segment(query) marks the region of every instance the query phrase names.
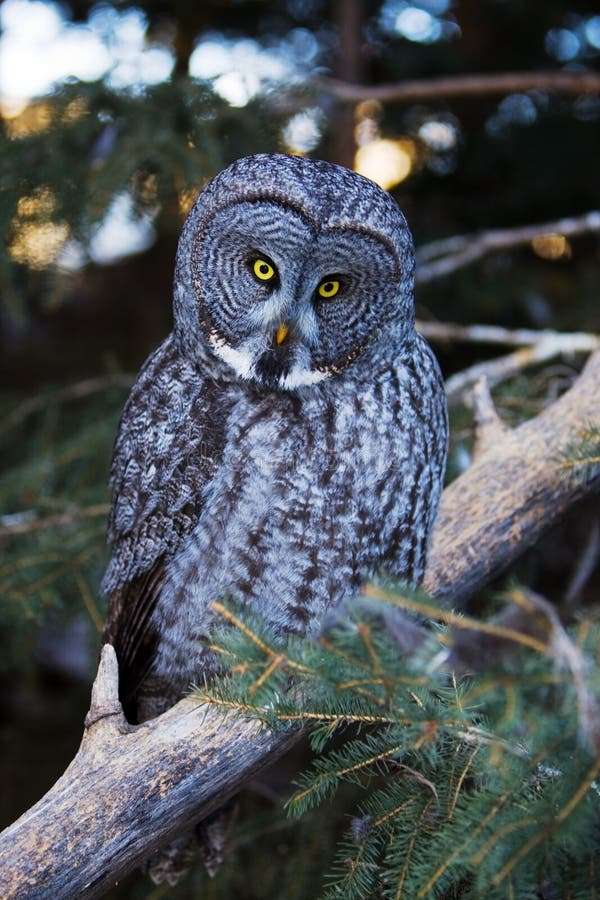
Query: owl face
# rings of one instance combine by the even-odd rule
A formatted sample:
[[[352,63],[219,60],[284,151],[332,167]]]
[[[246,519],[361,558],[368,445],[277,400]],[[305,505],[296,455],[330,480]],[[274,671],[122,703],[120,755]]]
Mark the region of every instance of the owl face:
[[[398,326],[412,327],[412,242],[402,215],[389,196],[362,177],[331,164],[277,155],[246,158],[223,172],[199,198],[185,227],[179,250],[175,300],[176,328],[189,356],[206,344],[242,378],[270,389],[288,390],[318,382],[345,369],[376,340],[397,339]],[[365,216],[348,204],[348,183],[365,207]],[[262,181],[248,179],[241,184],[240,171],[260,166]],[[384,226],[374,214],[373,197],[383,211]],[[400,244],[394,241],[394,230],[403,234]],[[228,172],[240,188],[228,184]],[[332,190],[337,182],[341,195]]]

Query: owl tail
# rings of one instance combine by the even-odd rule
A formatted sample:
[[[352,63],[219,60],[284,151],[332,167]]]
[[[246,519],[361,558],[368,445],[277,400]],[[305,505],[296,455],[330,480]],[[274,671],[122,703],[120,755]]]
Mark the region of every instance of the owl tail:
[[[211,878],[216,875],[227,853],[230,837],[238,815],[239,805],[235,797],[197,825],[194,831],[188,832],[161,849],[154,857],[146,862],[144,869],[155,884],[167,883],[174,887],[188,872],[195,860],[199,851],[208,874]]]

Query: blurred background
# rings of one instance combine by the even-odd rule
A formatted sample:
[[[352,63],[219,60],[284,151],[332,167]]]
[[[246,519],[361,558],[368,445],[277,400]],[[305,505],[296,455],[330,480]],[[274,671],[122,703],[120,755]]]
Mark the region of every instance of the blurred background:
[[[537,225],[525,240],[505,241],[467,266],[451,265],[447,275],[423,277],[417,288],[417,314],[422,323],[476,323],[518,328],[600,332],[598,219],[581,217],[600,205],[600,84],[559,81],[599,71],[600,7],[589,0],[274,0],[59,2],[3,0],[0,4],[0,334],[0,423],[2,467],[0,474],[0,748],[4,786],[0,802],[0,826],[12,821],[53,783],[77,750],[96,662],[105,604],[98,590],[107,555],[104,541],[111,451],[122,405],[139,365],[171,329],[171,284],[177,239],[185,214],[206,181],[236,157],[259,151],[282,151],[325,158],[354,168],[390,190],[406,214],[425,261],[430,243],[455,236]],[[251,794],[233,860],[209,887],[198,871],[177,896],[265,898],[284,896],[314,898],[331,854],[335,830],[288,824],[276,800],[287,776],[281,771]],[[591,502],[522,559],[494,588],[518,578],[561,604],[569,615],[598,596],[599,518]],[[512,424],[536,412],[571,383],[584,358],[567,354],[498,384],[494,396],[502,416]],[[446,338],[432,340],[446,377],[507,348]],[[470,414],[464,403],[453,404],[450,478],[469,463]],[[167,892],[133,876],[110,896],[160,897]],[[491,75],[521,73],[501,90],[490,85]],[[451,80],[463,75],[476,76],[469,94]],[[575,228],[544,225],[567,217]],[[335,809],[331,818],[345,826],[344,809]]]

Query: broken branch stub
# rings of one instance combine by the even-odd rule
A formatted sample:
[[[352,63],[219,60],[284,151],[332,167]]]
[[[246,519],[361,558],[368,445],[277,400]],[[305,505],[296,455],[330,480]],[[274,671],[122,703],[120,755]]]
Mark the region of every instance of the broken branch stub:
[[[138,726],[129,726],[116,699],[118,676],[116,656],[111,645],[104,646],[81,747],[72,763],[48,793],[0,836],[0,896],[5,900],[16,898],[92,898],[102,896],[114,883],[148,858],[157,849],[213,811],[300,738],[298,731],[275,735],[260,722],[203,705],[188,697],[160,717]]]

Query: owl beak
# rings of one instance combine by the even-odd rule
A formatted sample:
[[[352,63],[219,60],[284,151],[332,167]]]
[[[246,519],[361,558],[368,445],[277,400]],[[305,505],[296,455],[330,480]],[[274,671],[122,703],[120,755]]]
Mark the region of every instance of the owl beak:
[[[275,337],[275,341],[278,346],[282,344],[286,339],[288,335],[289,331],[289,325],[282,324],[277,329]]]

